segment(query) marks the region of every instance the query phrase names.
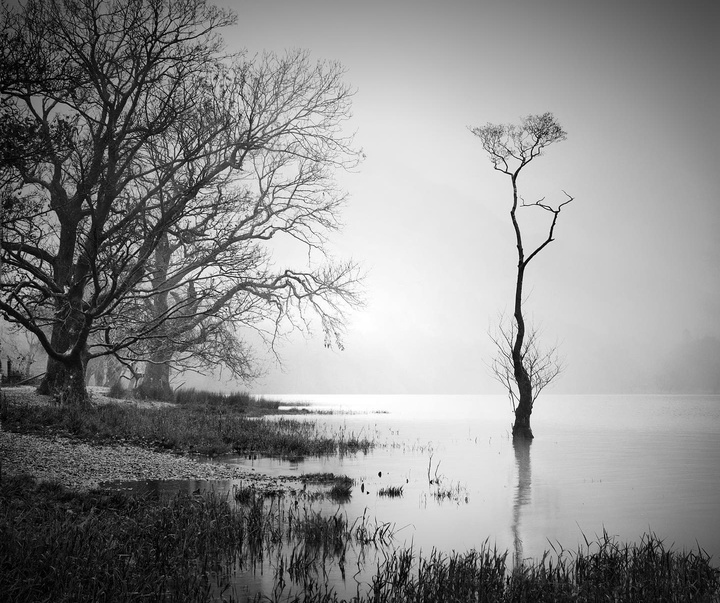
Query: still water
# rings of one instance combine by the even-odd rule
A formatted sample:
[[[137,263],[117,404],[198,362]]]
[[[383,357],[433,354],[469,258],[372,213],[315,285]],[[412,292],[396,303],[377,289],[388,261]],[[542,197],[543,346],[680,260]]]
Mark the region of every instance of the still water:
[[[514,446],[510,435],[511,411],[504,396],[317,396],[301,399],[322,410],[341,410],[345,413],[306,416],[331,430],[339,428],[376,439],[377,446],[371,453],[340,457],[285,460],[273,458],[222,458],[269,475],[296,475],[323,472],[348,475],[356,481],[351,500],[342,506],[350,518],[365,514],[396,526],[395,542],[428,553],[434,548],[449,552],[479,547],[486,541],[516,558],[538,558],[553,545],[575,550],[586,536],[590,541],[605,531],[623,541],[638,541],[642,534],[651,532],[677,549],[706,549],[717,565],[720,554],[720,396],[545,396],[538,400],[533,417],[534,442],[528,447]],[[403,486],[403,495],[397,499],[377,495],[382,488]],[[328,511],[336,510],[339,505],[327,502]]]

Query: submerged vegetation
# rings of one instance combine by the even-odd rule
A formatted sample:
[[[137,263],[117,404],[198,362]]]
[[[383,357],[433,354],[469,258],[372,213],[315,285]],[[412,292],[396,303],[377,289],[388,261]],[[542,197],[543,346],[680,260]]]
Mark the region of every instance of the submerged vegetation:
[[[0,407],[0,419],[5,429],[17,432],[66,435],[99,442],[122,441],[155,448],[214,456],[229,453],[259,453],[284,456],[323,455],[366,452],[374,446],[374,442],[367,438],[341,429],[328,434],[314,421],[282,418],[264,418],[258,415],[276,413],[278,404],[241,394],[227,396],[205,392],[179,395],[177,403],[156,408],[143,408],[133,404],[99,404],[82,410],[55,405],[28,405],[3,403]]]
[[[97,601],[286,601],[327,602],[343,600],[326,578],[330,572],[339,570],[344,580],[348,553],[352,548],[358,560],[365,559],[365,551],[381,551],[376,571],[357,581],[356,602],[405,602],[475,601],[479,602],[662,601],[720,601],[720,573],[703,551],[677,553],[651,534],[637,544],[621,544],[606,534],[575,552],[554,549],[540,560],[513,567],[507,552],[499,552],[486,542],[477,550],[447,555],[434,550],[426,557],[410,548],[393,549],[393,526],[373,523],[364,515],[352,522],[340,510],[326,515],[297,499],[270,498],[250,490],[232,500],[207,491],[164,500],[98,490],[82,494],[24,477],[3,478],[0,487],[0,590],[8,601],[52,600]],[[244,591],[242,576],[271,569],[274,593]]]

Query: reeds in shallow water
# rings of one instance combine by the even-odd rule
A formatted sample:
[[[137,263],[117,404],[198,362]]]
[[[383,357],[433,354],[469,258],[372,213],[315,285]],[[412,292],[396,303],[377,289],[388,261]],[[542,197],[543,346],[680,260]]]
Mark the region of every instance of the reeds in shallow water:
[[[378,492],[378,496],[385,497],[394,498],[398,498],[403,496],[404,490],[404,486],[388,486],[381,488]]]
[[[328,602],[341,600],[328,576],[337,570],[345,578],[345,565],[361,568],[368,546],[382,556],[374,574],[367,567],[353,600],[357,603],[421,602],[426,603],[456,601],[517,603],[534,602],[720,602],[720,572],[702,549],[688,553],[673,550],[651,533],[635,544],[622,543],[605,534],[572,553],[557,546],[538,561],[526,561],[515,568],[507,554],[484,542],[477,551],[446,554],[435,550],[428,556],[393,547],[393,526],[369,519],[367,511],[353,522],[341,511],[325,514],[296,498],[269,498],[249,488],[235,501],[209,492],[179,496],[169,501],[98,491],[85,494],[71,493],[56,485],[38,484],[28,478],[4,478],[0,484],[0,591],[4,601],[234,601],[251,575],[270,571],[276,588],[271,592],[248,591],[248,597],[266,601]]]
[[[605,534],[595,543],[589,543],[574,553],[564,550],[547,553],[538,562],[528,562],[518,567],[511,566],[507,552],[499,552],[485,543],[477,550],[461,553],[444,554],[434,550],[428,558],[417,558],[408,550],[396,552],[379,569],[373,581],[370,600],[379,603],[394,601],[434,603],[460,601],[518,603],[625,602],[629,603],[680,602],[699,602],[708,603],[720,601],[720,571],[710,563],[709,557],[701,551],[687,553],[665,548],[661,540],[651,534],[644,536],[639,544],[621,543]]]

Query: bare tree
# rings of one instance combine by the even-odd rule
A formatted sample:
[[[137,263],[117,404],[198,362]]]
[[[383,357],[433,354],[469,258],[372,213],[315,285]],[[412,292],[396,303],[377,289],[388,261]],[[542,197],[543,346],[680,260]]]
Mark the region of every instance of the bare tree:
[[[574,199],[565,192],[566,199],[554,206],[545,202],[544,198],[529,204],[524,202],[518,191],[518,179],[523,169],[543,152],[547,146],[566,139],[566,133],[551,113],[524,117],[519,125],[500,125],[490,124],[470,130],[479,138],[495,169],[509,177],[512,185],[512,202],[510,215],[515,237],[518,258],[513,316],[515,323],[510,331],[501,329],[503,336],[495,342],[500,346],[509,346],[504,354],[508,360],[517,389],[517,402],[512,436],[531,439],[533,435],[530,422],[534,402],[538,392],[533,392],[539,381],[533,382],[533,372],[537,377],[543,373],[533,363],[545,364],[549,359],[538,353],[533,336],[529,336],[523,313],[523,285],[528,264],[554,240],[555,227],[562,208]],[[527,253],[517,211],[522,208],[537,208],[547,213],[549,220],[546,237]],[[549,368],[549,375],[554,372],[551,354]]]
[[[354,301],[340,274],[355,275],[356,267],[269,272],[269,254],[259,246],[278,233],[315,242],[311,235],[335,224],[341,200],[323,204],[321,192],[298,203],[296,197],[286,196],[286,204],[267,204],[263,195],[241,193],[251,166],[273,157],[296,158],[315,171],[354,165],[359,157],[341,131],[349,113],[351,91],[342,81],[343,70],[335,63],[311,64],[305,52],[255,58],[225,54],[218,29],[234,24],[235,15],[199,0],[28,0],[18,9],[2,8],[2,67],[0,71],[0,108],[12,139],[0,154],[4,204],[2,244],[3,266],[1,309],[5,316],[35,334],[50,358],[42,388],[68,402],[85,403],[84,367],[89,358],[105,354],[140,353],[180,330],[163,327],[169,319],[183,318],[185,334],[215,328],[216,341],[231,354],[229,320],[263,309],[246,298],[266,300],[279,311],[283,300],[317,309],[329,331],[342,323],[342,314],[321,312],[336,303],[334,296]],[[276,321],[288,313],[276,312],[270,319]]]
[[[111,327],[115,337],[106,339],[105,345],[124,350],[119,354],[128,364],[138,359],[147,359],[141,388],[144,395],[166,397],[170,395],[170,369],[180,370],[225,366],[234,377],[245,380],[255,377],[258,368],[251,349],[235,336],[239,329],[256,331],[274,351],[274,344],[285,328],[307,328],[318,318],[327,344],[342,347],[345,311],[362,305],[357,291],[361,275],[353,262],[337,263],[328,260],[324,253],[327,233],[338,227],[338,216],[346,195],[337,190],[333,179],[334,168],[345,167],[349,152],[339,158],[335,145],[320,144],[298,138],[299,129],[285,140],[280,139],[271,147],[249,154],[242,176],[215,188],[180,225],[165,232],[148,263],[146,287],[140,287],[113,316]],[[324,263],[312,269],[275,269],[265,243],[287,238]],[[286,87],[289,95],[306,86],[305,72],[278,65],[275,57],[266,57],[247,79],[262,80],[277,72],[296,79]],[[133,317],[133,324],[124,330],[118,329],[128,315]],[[139,317],[144,317],[145,325],[138,329]],[[272,104],[270,97],[261,104]]]
[[[559,376],[563,369],[563,364],[556,345],[545,349],[539,348],[539,332],[535,327],[528,325],[526,319],[526,330],[521,351],[522,361],[531,382],[532,398],[533,405],[541,392]],[[490,365],[490,369],[496,380],[504,386],[511,401],[513,414],[517,412],[520,399],[520,394],[517,382],[514,376],[513,348],[517,337],[517,328],[514,319],[507,321],[504,316],[500,316],[496,332],[489,334],[496,348],[496,353]]]

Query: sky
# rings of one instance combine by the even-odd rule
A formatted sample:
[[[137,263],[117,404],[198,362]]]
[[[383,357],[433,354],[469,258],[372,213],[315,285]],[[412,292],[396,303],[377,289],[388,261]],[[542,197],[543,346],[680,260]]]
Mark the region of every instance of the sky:
[[[561,212],[554,242],[533,261],[526,277],[526,314],[542,328],[543,341],[559,347],[567,367],[552,390],[559,393],[622,393],[650,389],[664,358],[684,339],[720,335],[720,120],[716,112],[720,90],[720,11],[712,1],[524,0],[429,1],[224,0],[217,4],[237,10],[239,24],[222,32],[230,49],[246,48],[251,52],[307,48],[314,59],[339,61],[346,69],[346,82],[356,89],[351,126],[367,158],[356,171],[337,175],[349,196],[342,232],[332,236],[330,251],[336,258],[353,258],[365,268],[366,309],[350,316],[344,351],[324,349],[321,333],[312,338],[292,337],[278,347],[283,366],[268,358],[266,375],[250,386],[253,393],[322,394],[478,394],[502,392],[486,367],[495,352],[488,336],[500,313],[511,311],[517,259],[509,216],[510,190],[507,177],[495,171],[469,127],[518,121],[525,115],[551,111],[569,134],[566,141],[553,146],[526,169],[519,183],[526,200],[560,201],[565,190],[576,199]]]

